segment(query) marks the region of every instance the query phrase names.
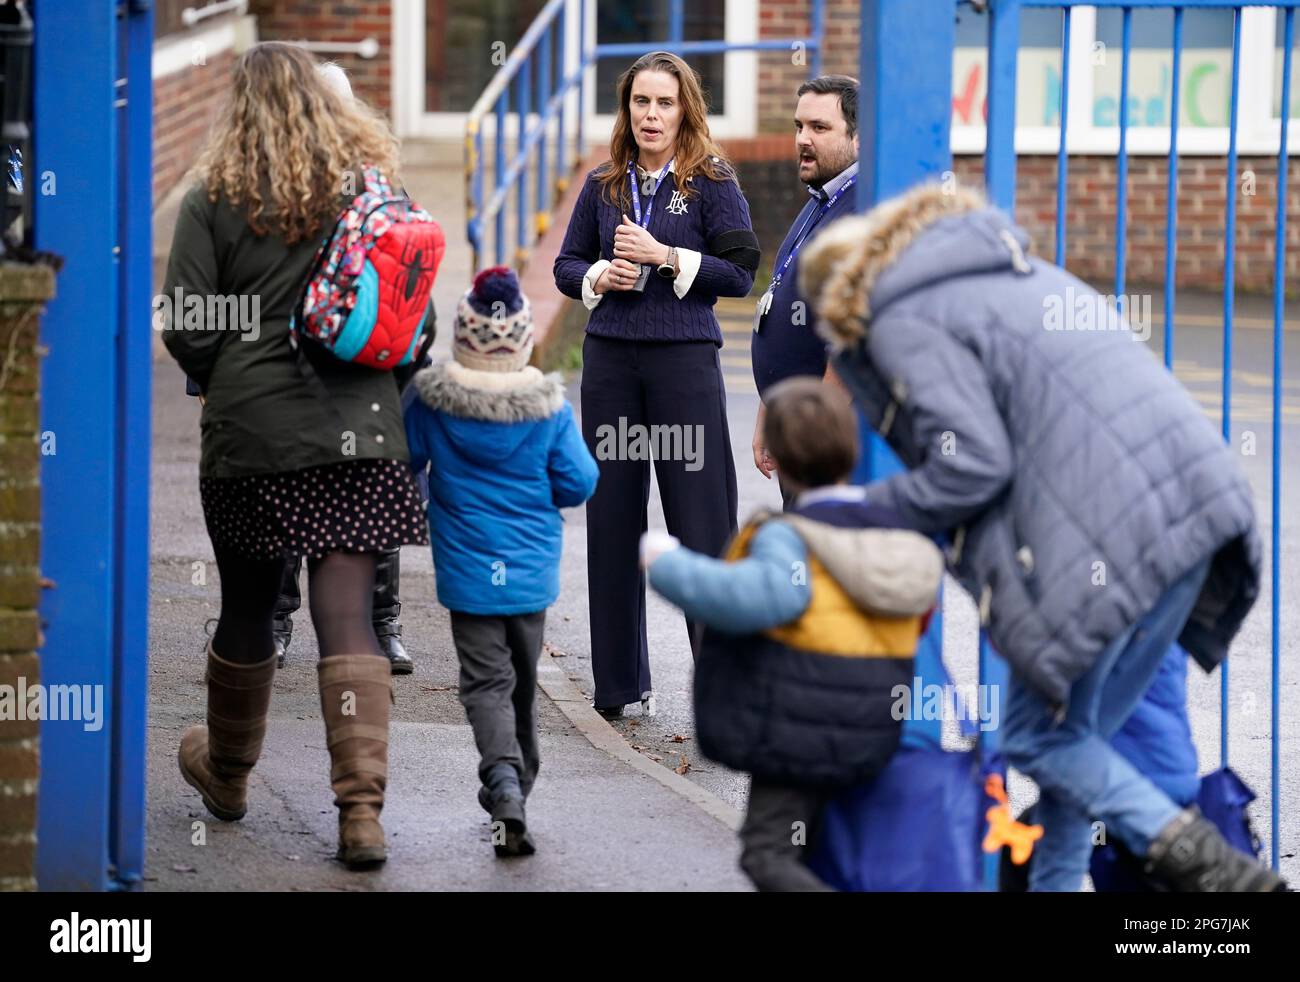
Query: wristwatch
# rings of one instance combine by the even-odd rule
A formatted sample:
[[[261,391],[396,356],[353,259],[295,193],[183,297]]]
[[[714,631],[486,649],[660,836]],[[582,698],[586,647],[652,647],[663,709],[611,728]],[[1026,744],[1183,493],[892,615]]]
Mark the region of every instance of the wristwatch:
[[[666,261],[658,265],[656,269],[658,275],[666,279],[673,279],[676,274],[675,264],[677,252],[676,247],[670,247]]]

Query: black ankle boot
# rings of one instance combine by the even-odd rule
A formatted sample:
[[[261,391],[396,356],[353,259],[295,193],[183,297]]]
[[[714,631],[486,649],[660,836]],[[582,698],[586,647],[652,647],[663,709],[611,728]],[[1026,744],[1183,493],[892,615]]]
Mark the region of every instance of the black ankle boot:
[[[1203,817],[1193,805],[1183,811],[1161,831],[1151,846],[1146,859],[1145,871],[1156,877],[1172,890],[1182,892],[1262,892],[1283,891],[1287,889],[1285,881],[1249,856],[1232,847],[1213,824]]]
[[[301,567],[301,558],[286,560],[279,593],[273,613],[273,642],[278,668],[284,668],[287,658],[287,652],[291,642],[293,625],[292,620],[293,613],[300,609],[302,600],[299,579]]]
[[[381,555],[377,565],[373,603],[373,626],[382,652],[389,659],[392,675],[403,675],[412,673],[415,665],[401,642],[402,629],[399,618],[401,607],[399,596],[400,552],[395,550]]]
[[[531,855],[535,853],[535,845],[527,831],[525,811],[525,802],[517,771],[513,765],[506,763],[499,763],[490,768],[484,778],[484,787],[479,791],[478,802],[491,814],[493,844],[497,857],[505,857]]]

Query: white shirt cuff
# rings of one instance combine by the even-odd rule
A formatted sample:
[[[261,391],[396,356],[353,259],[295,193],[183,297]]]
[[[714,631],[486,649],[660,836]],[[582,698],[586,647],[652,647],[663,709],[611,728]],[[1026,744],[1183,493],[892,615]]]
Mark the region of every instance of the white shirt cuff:
[[[582,295],[584,306],[589,310],[594,309],[604,297],[595,293],[594,286],[604,272],[613,264],[608,260],[599,260],[590,267],[584,275],[582,285]]]
[[[678,274],[673,281],[673,290],[679,299],[684,298],[699,271],[702,260],[702,255],[699,251],[687,249],[678,248],[677,253],[679,268]]]

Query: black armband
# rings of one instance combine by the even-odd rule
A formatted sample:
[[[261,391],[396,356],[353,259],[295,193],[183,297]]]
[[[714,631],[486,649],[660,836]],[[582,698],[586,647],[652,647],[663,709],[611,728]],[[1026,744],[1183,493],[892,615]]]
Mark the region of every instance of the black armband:
[[[735,229],[721,233],[710,240],[708,249],[713,255],[746,269],[751,272],[756,272],[760,264],[761,252],[756,235],[749,229]]]

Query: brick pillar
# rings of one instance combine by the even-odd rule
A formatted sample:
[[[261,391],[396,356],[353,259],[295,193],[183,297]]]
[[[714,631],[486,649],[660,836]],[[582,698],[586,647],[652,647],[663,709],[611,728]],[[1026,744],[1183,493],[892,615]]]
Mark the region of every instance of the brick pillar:
[[[39,721],[13,718],[25,714],[18,704],[18,690],[38,684],[40,633],[38,620],[40,525],[39,364],[38,325],[43,304],[54,295],[54,273],[49,267],[0,264],[0,890],[35,890],[36,801],[39,766]]]

